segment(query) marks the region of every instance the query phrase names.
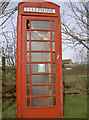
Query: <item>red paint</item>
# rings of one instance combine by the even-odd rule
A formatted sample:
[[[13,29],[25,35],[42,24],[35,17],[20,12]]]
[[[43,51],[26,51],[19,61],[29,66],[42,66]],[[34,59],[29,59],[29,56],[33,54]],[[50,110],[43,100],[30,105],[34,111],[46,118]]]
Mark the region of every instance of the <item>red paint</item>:
[[[63,95],[62,78],[62,57],[61,38],[61,23],[60,19],[59,6],[53,3],[49,2],[23,2],[19,4],[18,18],[17,33],[17,118],[63,118]],[[38,41],[36,40],[31,40],[31,24],[29,30],[30,32],[30,40],[26,40],[26,20],[28,20],[29,18],[30,24],[32,19],[33,20],[50,20],[50,32],[55,31],[55,40],[52,40],[52,33],[51,36],[51,40],[39,40],[40,42],[42,41],[46,41],[51,42],[51,50],[49,51],[31,51],[31,49],[28,51],[26,51],[26,41],[29,41],[30,43],[30,49],[31,47],[31,41]],[[51,80],[52,84],[40,84],[42,85],[35,84],[34,86],[52,86],[52,95],[40,95],[41,98],[48,97],[52,97],[52,106],[42,107],[32,107],[32,99],[30,98],[38,98],[39,96],[32,96],[31,90],[31,89],[33,85],[31,83],[31,75],[39,75],[41,74],[51,74]],[[51,62],[31,62],[31,57],[30,58],[30,62],[26,62],[26,52],[29,52],[31,56],[31,53],[34,52],[48,52],[52,53],[51,56]],[[31,63],[50,63],[51,65],[51,73],[31,73]],[[24,7],[32,7],[45,8],[49,8],[57,10],[55,14],[51,13],[40,13],[24,12]],[[30,97],[29,95],[30,101],[30,106],[28,109],[27,104],[27,100],[26,87],[29,86],[30,86]],[[26,82],[26,76],[27,74],[30,75],[30,85],[27,85]],[[30,65],[30,73],[26,73],[26,63],[29,63]],[[55,63],[56,63],[56,73],[53,73],[52,70],[53,69],[52,64]],[[53,95],[53,85],[55,85],[56,85],[56,95]],[[53,96],[56,96],[56,106],[53,106]],[[55,51],[52,51],[52,42],[55,41]],[[56,83],[54,84],[53,83],[53,74],[56,74]],[[52,30],[52,19],[55,23],[55,30]],[[60,55],[59,59],[57,59],[57,55]],[[47,30],[43,30],[41,31],[45,31]],[[54,56],[53,58],[53,54],[54,52]],[[37,28],[36,30],[38,30]]]

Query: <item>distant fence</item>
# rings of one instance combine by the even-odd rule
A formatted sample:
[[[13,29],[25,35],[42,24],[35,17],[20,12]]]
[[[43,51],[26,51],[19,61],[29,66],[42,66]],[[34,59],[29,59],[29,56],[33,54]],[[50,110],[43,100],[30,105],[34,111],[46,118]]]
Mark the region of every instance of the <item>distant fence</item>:
[[[78,75],[83,76],[87,76],[87,65],[73,65],[75,66],[69,65],[63,65],[63,68],[64,76],[80,76]]]

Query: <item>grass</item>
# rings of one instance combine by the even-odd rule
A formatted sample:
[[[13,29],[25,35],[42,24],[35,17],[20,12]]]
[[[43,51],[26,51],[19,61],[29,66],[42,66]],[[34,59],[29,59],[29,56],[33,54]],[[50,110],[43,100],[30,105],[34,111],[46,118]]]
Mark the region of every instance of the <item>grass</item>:
[[[16,113],[17,109],[16,102],[12,103],[11,103],[10,99],[8,102],[8,100],[4,102],[3,105],[4,111],[3,109],[2,117],[5,118],[16,118]]]
[[[85,93],[81,93],[83,94],[78,95],[80,94],[74,95],[75,94],[68,95],[64,97],[64,118],[87,118],[87,97]],[[4,105],[3,118],[16,118],[16,113],[17,107],[16,106],[16,102],[12,103],[10,101],[9,99],[9,101],[5,101],[3,107]]]
[[[76,95],[70,94],[72,95],[68,95],[64,97],[64,118],[87,118],[87,97],[84,97],[87,95],[84,96],[83,94],[82,96],[77,94],[78,95]]]

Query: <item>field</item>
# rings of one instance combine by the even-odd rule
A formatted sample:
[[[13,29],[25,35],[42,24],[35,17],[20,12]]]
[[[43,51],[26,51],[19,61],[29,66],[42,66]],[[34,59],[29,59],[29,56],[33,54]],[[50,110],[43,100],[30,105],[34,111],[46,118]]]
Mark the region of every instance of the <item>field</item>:
[[[73,95],[73,94],[65,96],[64,97],[65,101],[64,99],[64,118],[87,118],[87,97],[86,93],[81,93],[83,94],[79,94]]]
[[[86,66],[72,66],[70,70],[66,70],[66,67],[64,68],[63,69],[63,78],[64,94],[64,118],[87,118],[87,70]],[[17,109],[16,104],[16,98],[14,97],[11,97],[4,99],[3,106],[3,113],[2,111],[3,118],[16,118],[16,113]],[[9,69],[9,73],[7,70],[6,78],[7,78],[6,82],[7,90],[7,95],[10,95],[8,94],[15,96],[16,92],[16,80],[15,73],[16,73],[14,69],[12,70]],[[68,67],[69,67],[71,66],[67,66]]]

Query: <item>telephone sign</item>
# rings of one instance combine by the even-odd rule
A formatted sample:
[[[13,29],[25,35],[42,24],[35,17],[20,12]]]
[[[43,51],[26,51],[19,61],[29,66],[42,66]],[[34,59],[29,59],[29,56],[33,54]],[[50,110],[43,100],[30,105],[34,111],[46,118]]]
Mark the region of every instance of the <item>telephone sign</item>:
[[[50,13],[55,13],[55,9],[44,8],[40,8],[30,7],[24,7],[24,11],[29,12],[37,12]]]
[[[45,64],[38,64],[38,72],[45,72]]]
[[[61,31],[60,12],[59,14],[60,7],[57,5],[53,3],[45,1],[41,1],[43,2],[23,2],[19,3],[18,11],[17,38],[17,90],[17,118],[63,118],[63,98],[62,79],[62,60],[61,39]]]

